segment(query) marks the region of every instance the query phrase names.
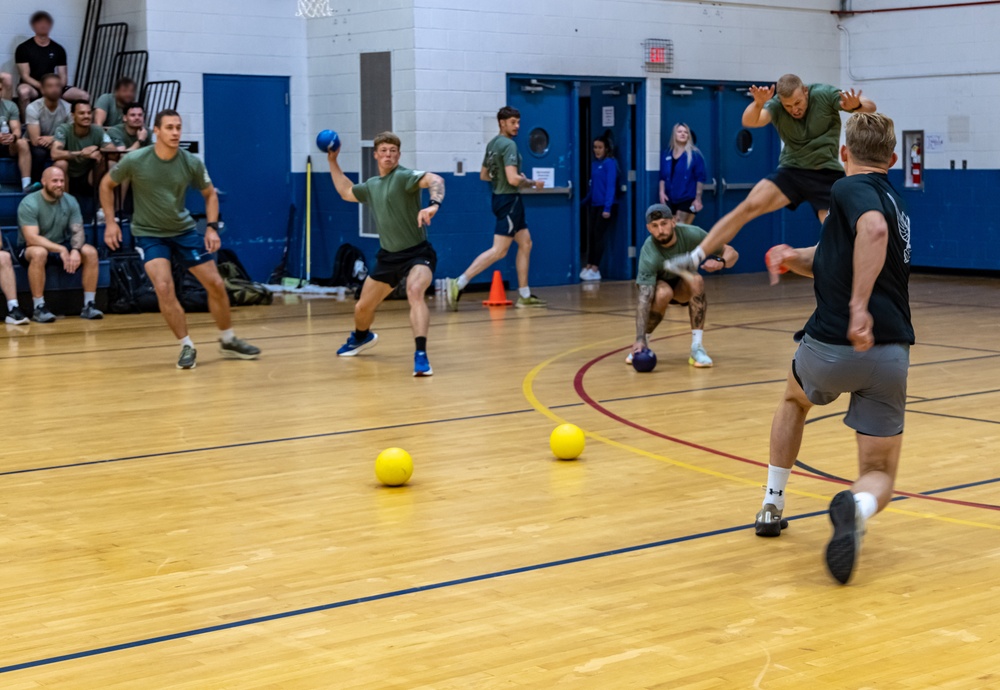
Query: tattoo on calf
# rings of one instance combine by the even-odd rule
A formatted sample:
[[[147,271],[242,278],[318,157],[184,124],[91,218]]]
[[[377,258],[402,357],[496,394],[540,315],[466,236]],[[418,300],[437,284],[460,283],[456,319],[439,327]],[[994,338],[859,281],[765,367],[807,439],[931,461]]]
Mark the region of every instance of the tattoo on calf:
[[[693,330],[702,330],[704,327],[707,308],[707,298],[704,292],[692,297],[689,304],[689,310],[691,325]]]

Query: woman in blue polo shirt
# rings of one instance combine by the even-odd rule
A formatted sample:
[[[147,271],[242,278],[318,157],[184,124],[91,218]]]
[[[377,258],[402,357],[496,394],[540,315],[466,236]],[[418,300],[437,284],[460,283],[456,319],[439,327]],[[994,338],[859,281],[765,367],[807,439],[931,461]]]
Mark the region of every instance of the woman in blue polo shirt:
[[[690,129],[685,123],[678,123],[673,128],[669,148],[662,154],[660,166],[659,197],[660,203],[669,206],[680,223],[689,224],[694,220],[694,215],[702,209],[702,196],[703,184],[706,180],[705,161],[699,149],[693,143]]]
[[[612,154],[609,142],[603,137],[596,137],[593,143],[594,160],[592,162],[589,192],[582,202],[586,210],[586,231],[584,241],[584,250],[586,257],[586,263],[579,277],[585,281],[601,281],[599,266],[605,249],[607,233],[614,224],[618,171],[617,163]]]

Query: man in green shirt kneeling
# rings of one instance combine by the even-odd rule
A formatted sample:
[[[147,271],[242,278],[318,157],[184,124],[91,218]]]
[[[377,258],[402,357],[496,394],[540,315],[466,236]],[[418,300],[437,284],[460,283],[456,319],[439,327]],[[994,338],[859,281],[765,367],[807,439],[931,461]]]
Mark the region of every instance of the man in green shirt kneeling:
[[[65,192],[66,176],[60,168],[53,166],[45,170],[42,176],[42,189],[27,195],[18,206],[19,246],[18,258],[27,270],[33,302],[32,320],[41,323],[53,322],[57,318],[45,307],[44,296],[47,264],[54,262],[71,275],[81,268],[84,294],[84,303],[81,318],[92,320],[101,319],[103,314],[95,305],[99,266],[98,254],[94,247],[86,243],[82,217],[79,204],[73,196]]]

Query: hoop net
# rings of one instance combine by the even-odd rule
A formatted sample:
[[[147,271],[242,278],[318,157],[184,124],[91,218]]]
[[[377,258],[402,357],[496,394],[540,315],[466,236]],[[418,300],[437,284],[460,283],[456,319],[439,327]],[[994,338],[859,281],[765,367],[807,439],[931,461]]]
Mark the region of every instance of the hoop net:
[[[333,15],[329,0],[297,0],[297,7],[296,16],[309,18],[326,17]]]

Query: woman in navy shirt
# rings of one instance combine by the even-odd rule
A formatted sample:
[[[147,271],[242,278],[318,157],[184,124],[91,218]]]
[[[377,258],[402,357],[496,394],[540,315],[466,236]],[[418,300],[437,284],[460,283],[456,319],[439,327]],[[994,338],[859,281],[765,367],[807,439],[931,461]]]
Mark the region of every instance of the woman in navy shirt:
[[[683,123],[678,123],[673,128],[669,149],[663,152],[660,167],[659,202],[670,207],[680,223],[689,224],[693,221],[694,215],[702,209],[702,198],[703,184],[706,180],[705,161],[699,149],[693,144],[689,127]]]
[[[580,275],[583,281],[601,281],[599,266],[604,252],[607,233],[614,223],[618,171],[617,162],[611,154],[611,148],[608,141],[602,137],[596,137],[593,143],[594,158],[591,168],[590,188],[583,202],[587,212],[585,243],[586,263]]]

